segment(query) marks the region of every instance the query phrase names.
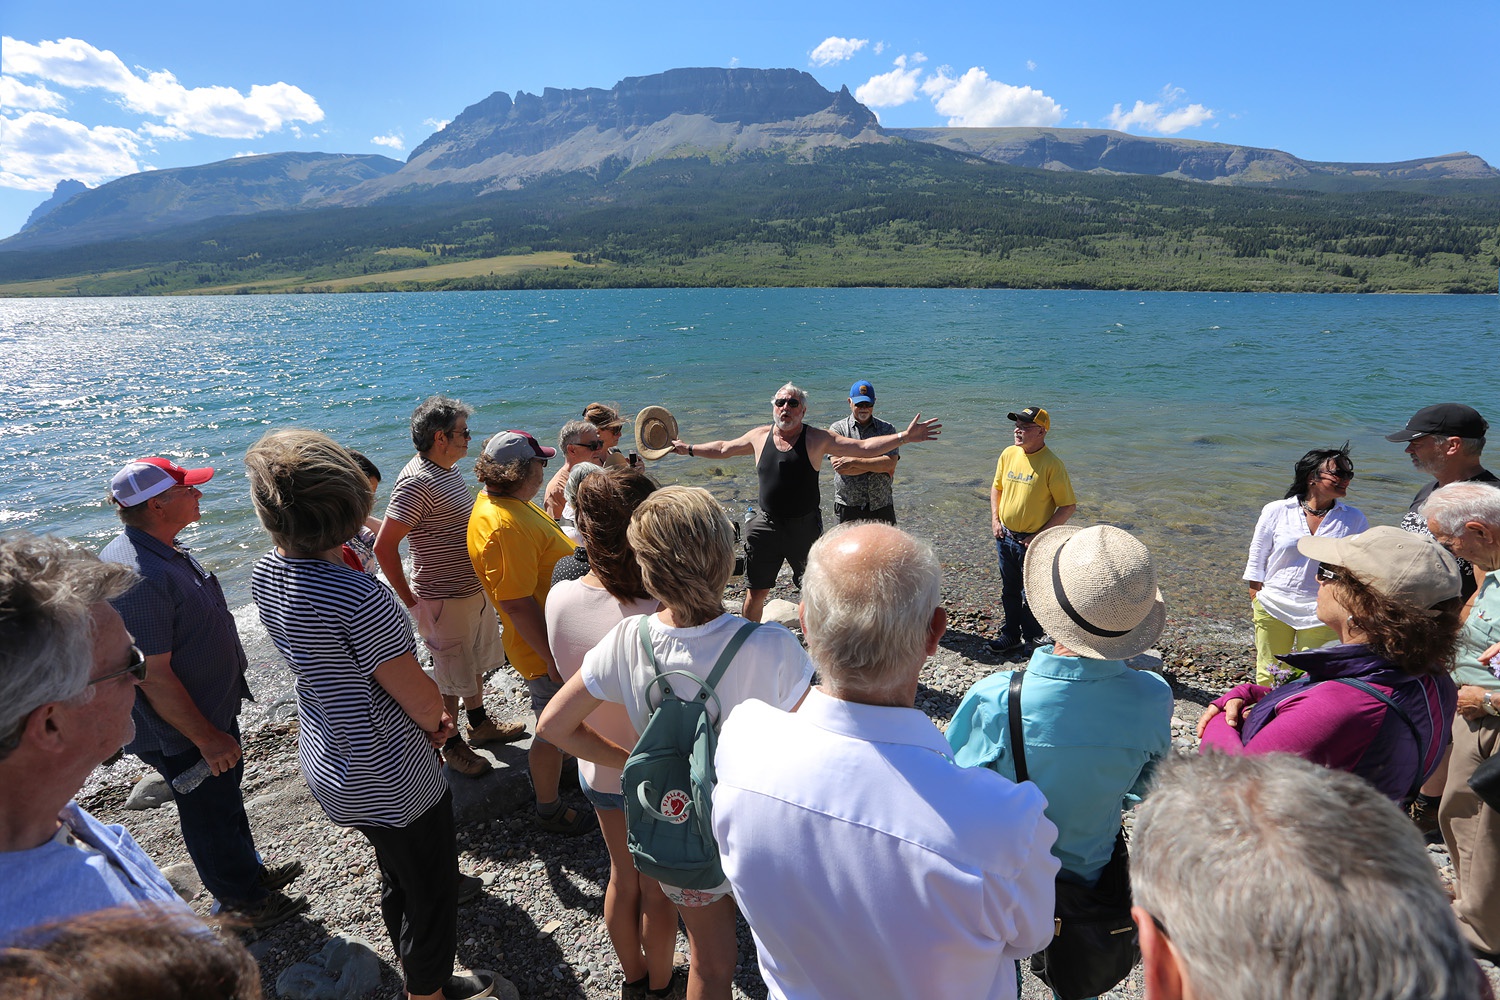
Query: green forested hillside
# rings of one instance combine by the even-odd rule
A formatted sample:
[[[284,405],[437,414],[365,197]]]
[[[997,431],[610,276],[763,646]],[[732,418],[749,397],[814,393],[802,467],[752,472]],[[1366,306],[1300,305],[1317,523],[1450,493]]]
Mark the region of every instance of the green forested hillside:
[[[551,176],[516,191],[453,203],[451,187],[399,203],[214,220],[139,239],[50,252],[0,253],[0,283],[44,280],[58,294],[122,294],[256,290],[258,283],[315,290],[333,278],[365,278],[344,287],[467,288],[739,285],[880,285],[1238,290],[1494,292],[1500,259],[1500,181],[1444,181],[1415,190],[1350,193],[1219,187],[1155,178],[1042,172],[990,164],[915,143],[829,151],[806,163],[765,155],[726,162],[708,155],[668,158],[639,168]],[[418,281],[409,277],[412,266],[557,250],[590,267],[548,267]],[[399,270],[401,281],[381,284],[381,273]]]

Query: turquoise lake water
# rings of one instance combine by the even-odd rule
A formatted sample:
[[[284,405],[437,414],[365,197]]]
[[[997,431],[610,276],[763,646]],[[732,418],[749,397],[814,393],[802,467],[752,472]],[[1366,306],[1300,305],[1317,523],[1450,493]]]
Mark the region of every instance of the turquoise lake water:
[[[1010,440],[1006,412],[1035,402],[1052,411],[1050,444],[1069,467],[1080,499],[1079,522],[1110,521],[1138,532],[1159,555],[1169,599],[1237,600],[1245,547],[1259,507],[1284,493],[1293,463],[1306,449],[1352,441],[1357,475],[1348,498],[1376,523],[1394,523],[1422,481],[1399,448],[1381,439],[1423,404],[1452,399],[1487,410],[1500,327],[1500,305],[1493,296],[1344,296],[1098,292],[773,289],[438,293],[375,295],[0,300],[1,527],[57,532],[99,548],[119,527],[104,498],[110,474],[129,459],[155,453],[220,469],[201,502],[206,518],[183,536],[223,578],[232,602],[247,601],[249,567],[266,545],[247,498],[240,456],[268,428],[313,427],[367,453],[391,479],[412,453],[406,422],[416,401],[438,391],[474,405],[476,439],[515,426],[548,440],[590,400],[616,401],[630,414],[651,403],[673,410],[688,441],[732,437],[768,419],[773,391],[790,379],[811,393],[809,419],[824,425],[847,414],[847,386],[858,377],[875,382],[879,415],[903,428],[916,410],[944,421],[941,440],[905,447],[897,481],[897,510],[907,525],[934,538],[947,561],[979,563],[987,547],[987,490],[997,454]],[[662,480],[705,485],[731,506],[754,498],[750,459],[719,463],[671,457],[650,466]],[[831,473],[825,473],[824,506],[831,509]]]

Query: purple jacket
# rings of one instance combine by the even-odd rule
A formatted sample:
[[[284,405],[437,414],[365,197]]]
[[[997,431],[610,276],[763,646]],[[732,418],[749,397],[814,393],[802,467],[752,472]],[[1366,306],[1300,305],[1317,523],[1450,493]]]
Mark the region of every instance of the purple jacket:
[[[1231,753],[1290,752],[1317,763],[1359,774],[1397,802],[1411,792],[1418,770],[1424,779],[1436,769],[1450,739],[1458,691],[1448,675],[1414,677],[1403,672],[1362,644],[1345,644],[1281,656],[1287,664],[1306,671],[1306,676],[1275,689],[1253,684],[1240,684],[1212,703],[1222,708],[1232,698],[1243,698],[1254,706],[1238,731],[1228,726],[1223,714],[1215,715],[1204,732],[1201,751],[1211,747]],[[1358,678],[1387,694],[1412,719],[1422,745],[1414,745],[1409,727],[1382,702],[1355,687],[1332,680],[1341,677]]]

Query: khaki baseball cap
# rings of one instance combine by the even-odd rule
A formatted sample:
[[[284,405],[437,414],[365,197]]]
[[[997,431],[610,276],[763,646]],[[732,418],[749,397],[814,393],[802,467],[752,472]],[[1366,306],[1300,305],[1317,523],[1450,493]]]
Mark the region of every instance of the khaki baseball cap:
[[[1309,536],[1299,539],[1297,547],[1301,554],[1316,561],[1348,570],[1386,597],[1426,609],[1461,594],[1461,579],[1456,557],[1430,538],[1390,526],[1377,526],[1359,534],[1338,538]]]

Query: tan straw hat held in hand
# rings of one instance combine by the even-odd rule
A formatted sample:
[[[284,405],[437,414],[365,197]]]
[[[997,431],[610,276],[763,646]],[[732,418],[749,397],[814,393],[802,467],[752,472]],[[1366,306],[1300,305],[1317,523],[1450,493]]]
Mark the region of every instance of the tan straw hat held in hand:
[[[1165,624],[1165,607],[1157,584],[1150,554],[1144,544],[1120,528],[1101,524],[1084,528],[1062,525],[1039,532],[1031,541],[1022,567],[1027,600],[1038,622],[1058,643],[1087,658],[1122,660],[1147,650],[1159,637]]]
[[[672,441],[678,437],[678,426],[674,417],[665,407],[652,405],[641,410],[635,420],[636,452],[645,459],[658,460],[672,451]]]

